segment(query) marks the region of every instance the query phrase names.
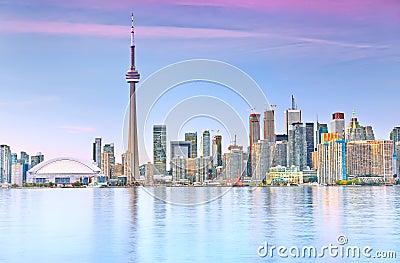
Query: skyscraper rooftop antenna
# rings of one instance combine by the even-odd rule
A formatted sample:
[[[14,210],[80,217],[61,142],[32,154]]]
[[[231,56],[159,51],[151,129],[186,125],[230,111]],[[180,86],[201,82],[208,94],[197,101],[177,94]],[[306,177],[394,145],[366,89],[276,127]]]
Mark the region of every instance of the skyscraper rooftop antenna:
[[[295,110],[297,108],[295,102],[294,94],[293,96],[292,94],[292,108],[290,109]]]

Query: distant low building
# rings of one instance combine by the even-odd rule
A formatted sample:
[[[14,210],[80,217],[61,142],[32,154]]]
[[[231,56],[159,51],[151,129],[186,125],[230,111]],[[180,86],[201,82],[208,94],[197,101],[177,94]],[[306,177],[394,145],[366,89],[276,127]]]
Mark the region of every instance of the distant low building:
[[[296,166],[288,167],[278,166],[276,167],[271,167],[269,171],[266,176],[266,183],[269,184],[290,183],[294,183],[299,184],[303,183],[303,174]]]

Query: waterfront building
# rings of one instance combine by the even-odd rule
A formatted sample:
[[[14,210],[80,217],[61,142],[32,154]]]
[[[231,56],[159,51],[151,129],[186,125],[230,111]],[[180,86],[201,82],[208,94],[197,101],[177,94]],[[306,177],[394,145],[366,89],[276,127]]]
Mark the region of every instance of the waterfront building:
[[[166,173],[166,163],[167,161],[166,156],[167,148],[166,150],[167,144],[166,125],[154,125],[153,128],[153,157],[154,169],[154,173],[157,174],[165,175]]]
[[[114,177],[115,156],[114,151],[114,143],[109,143],[111,144],[105,144],[103,148],[103,152],[107,152],[108,153],[107,158],[109,159],[105,162],[107,163],[108,161],[108,169],[107,167],[108,172],[106,175],[104,172],[104,176],[105,175],[110,179]],[[103,167],[102,170],[103,172]]]
[[[229,151],[228,153],[224,153],[223,164],[223,169],[224,173],[223,178],[224,179],[228,181],[235,180],[240,176],[242,179],[245,175],[246,177],[246,172],[248,156],[244,151],[243,153],[243,146],[233,145],[233,147],[229,147]]]
[[[129,85],[130,92],[129,101],[129,110],[128,133],[128,147],[125,158],[126,158],[125,162],[127,167],[125,175],[126,175],[127,184],[130,185],[135,181],[139,180],[139,165],[138,142],[137,124],[136,107],[136,83],[139,83],[140,75],[135,65],[135,54],[134,31],[134,17],[133,12],[131,17],[132,23],[131,27],[130,56],[130,67],[125,76],[126,81]]]
[[[196,158],[197,156],[197,132],[188,132],[186,133],[185,134],[185,141],[187,141],[191,142],[191,148],[190,157],[192,158]]]
[[[300,123],[302,122],[301,117],[301,110],[298,110],[295,101],[293,94],[292,97],[292,104],[291,108],[287,109],[284,113],[284,134],[288,135],[289,131],[289,126],[295,123]]]
[[[17,162],[12,164],[11,181],[12,186],[13,185],[22,186],[23,184],[23,171],[24,169],[23,164]]]
[[[140,176],[140,180],[144,182],[146,186],[147,185],[153,185],[154,181],[154,170],[155,166],[150,162],[145,163],[147,164],[141,164],[143,165],[139,166]]]
[[[220,135],[214,135],[212,138],[212,148],[213,166],[215,167],[222,166],[222,136]]]
[[[252,148],[254,143],[258,142],[259,139],[260,141],[260,114],[253,113],[249,115],[249,149],[248,154],[249,152],[248,171],[248,176],[252,176]]]
[[[318,144],[322,143],[322,140],[323,134],[328,133],[328,128],[327,124],[323,123],[319,123],[317,120],[316,136],[317,144]]]
[[[184,180],[187,179],[186,176],[186,159],[188,159],[183,157],[183,156],[174,156],[171,160],[172,182],[179,182],[180,180]]]
[[[311,183],[318,182],[317,170],[312,169],[310,170],[304,170],[302,171],[303,179],[303,183]]]
[[[398,180],[400,177],[400,160],[397,160],[395,156],[396,163],[395,161],[394,164],[395,168],[396,166],[396,170],[395,175],[396,173]],[[396,145],[396,154],[397,158],[400,158],[400,142],[397,142]]]
[[[387,182],[391,182],[393,178],[393,142],[389,140],[379,140],[369,141],[365,140],[363,141],[355,141],[347,142],[346,146],[347,164],[346,163],[347,171],[347,175],[350,177],[367,177],[373,176],[380,177]]]
[[[110,166],[111,168],[110,161],[110,154],[108,152],[104,151],[103,152],[101,158],[101,171],[102,175],[104,175],[107,179],[111,179],[111,175]]]
[[[330,129],[332,133],[337,133],[339,138],[337,138],[343,140],[345,137],[345,116],[343,112],[336,112],[332,114],[332,119],[330,123]]]
[[[287,149],[288,147],[287,140],[282,140],[284,141],[277,141],[273,147],[273,152],[272,156],[273,158],[271,166],[273,167],[278,166],[287,166],[287,155],[288,157]]]
[[[212,157],[210,156],[200,156],[202,157],[195,158],[194,161],[194,181],[197,182],[202,183],[206,180],[214,179],[212,177],[211,179],[212,169]]]
[[[268,141],[269,142],[273,142],[273,144],[276,140],[274,114],[274,110],[272,109],[270,110],[268,110],[264,111],[264,140]]]
[[[306,130],[306,135],[307,153],[307,165],[308,167],[312,167],[312,154],[314,151],[315,150],[314,145],[314,123],[307,123],[305,124]]]
[[[124,175],[124,165],[120,163],[116,163],[118,164],[115,164],[114,169],[114,177],[120,177]]]
[[[346,145],[344,140],[340,140],[336,138],[317,145],[317,152],[318,156],[317,158],[318,162],[317,166],[318,168],[317,172],[318,178],[318,183],[323,184],[333,185],[338,180],[347,180],[346,171]]]
[[[3,183],[11,183],[11,166],[12,162],[11,157],[11,150],[9,146],[7,145],[0,145],[0,182]]]
[[[84,182],[89,182],[91,178],[96,179],[101,171],[96,165],[79,160],[74,158],[66,157],[61,157],[42,162],[34,167],[31,168],[27,173],[27,182],[30,183],[43,183],[43,184],[51,182],[57,184],[68,185],[73,183],[77,181]]]
[[[31,156],[31,168],[32,168],[38,164],[44,161],[44,155],[40,152],[38,152],[35,156]]]
[[[23,168],[23,183],[27,182],[26,181],[26,174],[29,169],[30,169],[29,158],[30,157],[26,152],[22,151],[20,153],[20,158],[17,162],[22,164]]]
[[[276,144],[267,140],[259,140],[258,142],[253,144],[252,153],[252,169],[253,173],[252,180],[259,181],[261,181],[265,179],[266,174],[271,166],[273,160],[274,146]]]
[[[398,142],[400,142],[400,127],[394,127],[391,132],[390,135],[390,140],[394,141],[393,142],[393,159],[394,173],[397,177],[398,180],[400,176],[398,167],[400,166],[400,161],[399,159],[400,157],[398,153]]]
[[[93,161],[100,169],[101,167],[101,156],[102,142],[102,138],[95,138],[95,142],[93,144]]]
[[[195,160],[198,158],[187,158],[186,161],[186,178],[192,182],[196,181],[195,180]]]
[[[287,164],[289,167],[294,166],[298,167],[300,171],[307,168],[307,151],[306,130],[306,126],[302,123],[295,123],[291,125],[290,124],[288,137]]]
[[[283,184],[292,183],[299,184],[303,183],[303,173],[295,166],[287,167],[281,166],[277,166],[275,167],[271,167],[268,172],[266,176],[266,184]]]
[[[210,147],[211,140],[210,139],[210,132],[208,130],[204,130],[202,133],[202,138],[201,142],[202,144],[202,156],[211,156]]]

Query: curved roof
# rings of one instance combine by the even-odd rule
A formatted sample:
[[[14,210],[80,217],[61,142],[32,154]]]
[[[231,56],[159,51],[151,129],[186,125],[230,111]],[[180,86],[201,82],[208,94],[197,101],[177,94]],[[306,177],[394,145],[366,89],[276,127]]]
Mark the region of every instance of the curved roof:
[[[101,171],[98,167],[93,164],[80,160],[74,158],[66,157],[57,158],[53,159],[40,163],[29,170],[28,172],[32,174],[97,174]]]

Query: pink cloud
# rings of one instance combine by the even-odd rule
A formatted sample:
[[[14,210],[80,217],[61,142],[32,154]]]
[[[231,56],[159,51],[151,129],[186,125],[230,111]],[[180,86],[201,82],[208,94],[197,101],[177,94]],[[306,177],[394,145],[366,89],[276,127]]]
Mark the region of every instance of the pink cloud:
[[[91,132],[95,131],[95,128],[91,127],[81,126],[62,126],[59,128],[66,130],[68,134],[69,133],[74,134],[78,134],[82,133]]]
[[[323,14],[334,14],[339,16],[348,15],[358,17],[366,14],[383,15],[391,14],[391,16],[398,20],[400,16],[400,4],[398,0],[250,0],[246,1],[240,0],[147,0],[139,2],[128,0],[108,1],[110,0],[71,0],[67,1],[61,0],[26,0],[23,4],[30,5],[35,5],[42,4],[68,7],[69,6],[105,10],[135,10],[140,9],[140,7],[153,5],[157,6],[164,5],[189,6],[203,6],[229,8],[242,8],[268,12],[274,12],[278,11],[299,13],[300,12],[305,12]]]
[[[0,21],[0,31],[15,33],[33,33],[46,34],[69,35],[94,36],[117,38],[129,38],[130,27],[126,26],[82,23],[60,22],[41,22],[35,21],[10,20],[6,21]],[[202,28],[167,27],[155,26],[138,26],[135,33],[141,38],[229,38],[252,37],[261,37],[265,34],[233,30],[214,29]]]
[[[231,1],[233,0],[162,0],[158,2],[168,3],[178,5],[201,6],[224,7],[235,7],[258,10],[259,11],[278,11],[301,12],[309,12],[313,13],[345,15],[350,14],[355,15],[360,14],[385,12],[400,15],[400,4],[398,0],[338,0],[334,1],[330,0],[251,0],[247,1],[237,0]]]

